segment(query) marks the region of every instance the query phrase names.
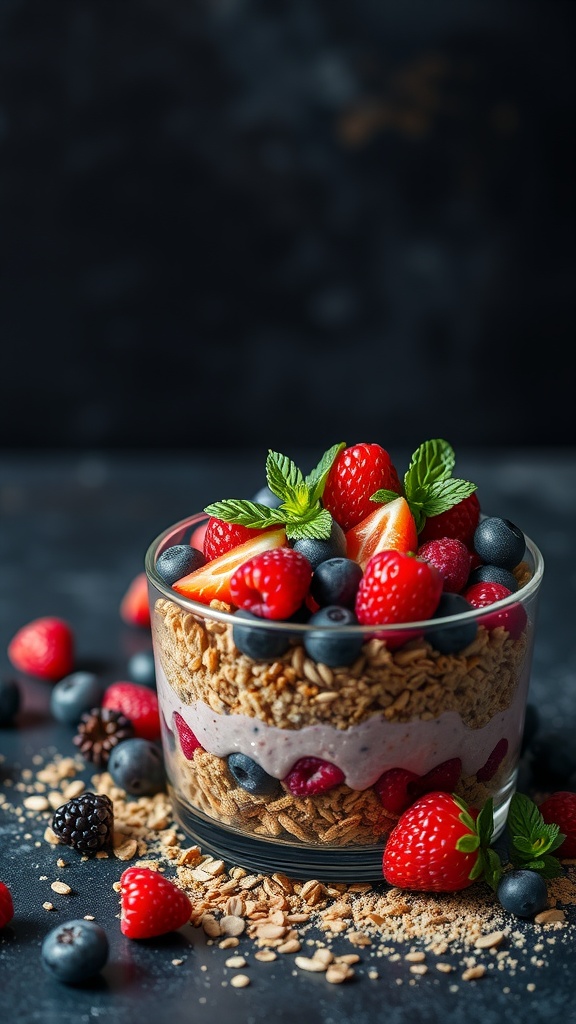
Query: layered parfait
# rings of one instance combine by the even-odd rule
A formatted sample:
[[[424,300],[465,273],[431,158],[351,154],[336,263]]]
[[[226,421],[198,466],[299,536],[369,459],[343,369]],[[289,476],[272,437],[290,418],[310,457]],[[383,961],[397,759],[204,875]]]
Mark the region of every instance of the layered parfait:
[[[378,444],[333,445],[306,476],[288,457],[270,450],[266,462],[266,486],[251,499],[225,498],[165,532],[148,553],[152,627],[168,776],[176,807],[187,808],[186,825],[213,823],[222,834],[221,850],[232,836],[299,848],[344,851],[382,849],[400,814],[423,793],[440,790],[452,791],[477,808],[493,797],[496,823],[503,823],[515,782],[529,680],[536,599],[542,571],[541,554],[516,525],[502,517],[483,514],[475,484],[454,476],[455,454],[448,442],[438,438],[420,445],[401,479],[388,452]]]

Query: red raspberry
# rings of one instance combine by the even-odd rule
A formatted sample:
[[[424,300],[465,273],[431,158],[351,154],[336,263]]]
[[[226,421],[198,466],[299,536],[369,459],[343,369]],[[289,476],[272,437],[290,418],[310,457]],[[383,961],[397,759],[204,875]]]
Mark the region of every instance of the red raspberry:
[[[14,915],[14,908],[11,893],[7,886],[2,882],[0,880],[0,929],[4,928],[12,919]]]
[[[420,534],[420,542],[424,543],[431,540],[449,537],[461,540],[467,547],[471,548],[475,531],[479,521],[480,513],[480,505],[476,492],[474,492],[445,512],[427,518],[423,529]]]
[[[418,556],[435,565],[443,578],[443,592],[459,593],[465,586],[469,576],[471,556],[469,550],[463,542],[455,538],[444,537],[426,542],[419,547],[417,552]]]
[[[478,771],[476,776],[478,781],[486,783],[492,779],[505,756],[508,749],[508,739],[502,738],[496,745],[485,763]]]
[[[558,825],[560,830],[566,837],[560,846],[554,851],[555,855],[564,858],[576,858],[576,793],[568,791],[556,791],[538,806],[545,823]]]
[[[297,761],[283,781],[292,794],[296,796],[309,796],[327,791],[343,782],[345,777],[342,771],[335,765],[322,759],[314,757],[304,757]]]
[[[228,523],[211,516],[206,527],[203,543],[203,552],[207,560],[210,561],[265,531],[258,528],[250,528],[237,524]]]
[[[396,471],[387,452],[378,444],[361,443],[345,449],[337,456],[328,475],[322,498],[323,504],[344,531],[348,531],[373,511],[376,506],[369,498],[379,489],[386,489],[402,494],[402,488]]]
[[[436,567],[417,557],[399,551],[387,550],[374,555],[368,563],[357,593],[355,610],[359,623],[372,625],[401,623],[428,619],[437,608],[442,591],[442,578]]]
[[[400,814],[412,804],[418,798],[428,792],[436,791],[452,792],[455,788],[460,777],[462,767],[460,758],[452,758],[436,766],[423,776],[419,776],[407,770],[395,768],[385,772],[375,784],[375,788],[385,809],[395,814]]]
[[[15,669],[32,676],[49,680],[53,682],[63,678],[72,671],[74,660],[74,638],[70,625],[58,617],[44,617],[32,621],[20,628],[9,643],[7,651],[9,659]]]
[[[515,640],[519,638],[526,626],[527,618],[524,608],[519,604],[513,604],[507,608],[487,614],[478,620],[488,630],[501,626],[510,634],[511,638]],[[488,607],[510,595],[511,591],[503,585],[494,583],[479,583],[471,586],[463,593],[464,598],[476,609]]]
[[[102,700],[102,707],[122,713],[132,723],[135,737],[146,739],[154,741],[160,738],[160,723],[158,698],[155,692],[146,686],[126,681],[120,681],[110,685],[106,690]]]
[[[312,576],[312,569],[310,563],[300,552],[288,547],[278,547],[254,556],[236,570],[230,580],[230,591],[233,601],[237,606],[264,618],[279,620],[289,618],[302,604],[307,594]]]
[[[182,717],[178,712],[174,712],[173,718],[176,729],[178,733],[181,748],[184,755],[188,760],[192,760],[196,749],[202,748],[200,743],[193,732]]]
[[[149,629],[151,622],[148,595],[148,586],[146,573],[139,573],[132,580],[123,597],[120,604],[120,616],[127,624]]]
[[[144,939],[161,935],[180,928],[190,920],[192,905],[186,893],[161,873],[145,867],[130,867],[121,876],[121,933],[131,939]]]

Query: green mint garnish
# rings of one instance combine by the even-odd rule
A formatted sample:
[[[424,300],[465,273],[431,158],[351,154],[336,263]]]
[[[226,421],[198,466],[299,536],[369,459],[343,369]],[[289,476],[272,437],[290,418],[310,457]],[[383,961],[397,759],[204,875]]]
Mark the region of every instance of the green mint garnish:
[[[295,463],[286,456],[270,450],[266,462],[266,476],[268,487],[282,502],[275,510],[259,503],[238,499],[228,499],[211,503],[203,510],[208,514],[229,523],[242,525],[249,528],[264,528],[275,525],[284,526],[288,538],[292,540],[307,538],[323,540],[329,538],[333,521],[330,513],[321,506],[321,499],[329,472],[337,456],[346,446],[343,442],[333,446],[324,453],[317,466],[305,477]]]
[[[538,871],[545,878],[553,878],[562,874],[562,868],[557,858],[551,855],[554,850],[558,848],[565,838],[556,824],[546,824],[538,808],[529,797],[516,792],[511,801],[508,817],[508,827],[511,844],[510,857],[513,867]]]
[[[409,467],[404,477],[403,486],[404,495],[415,520],[417,531],[421,532],[428,517],[435,516],[447,511],[466,498],[476,490],[476,484],[452,477],[455,461],[455,453],[450,444],[442,439],[434,439],[425,442],[413,453]],[[380,490],[370,497],[375,502],[386,503],[399,496],[390,490]]]
[[[470,832],[466,833],[457,840],[456,849],[465,853],[471,853],[478,850],[478,856],[469,875],[471,881],[482,877],[495,891],[502,873],[502,868],[500,860],[496,852],[490,847],[493,831],[493,802],[491,798],[486,802],[475,821],[471,815],[467,804],[452,793],[452,798],[460,809],[459,819]]]

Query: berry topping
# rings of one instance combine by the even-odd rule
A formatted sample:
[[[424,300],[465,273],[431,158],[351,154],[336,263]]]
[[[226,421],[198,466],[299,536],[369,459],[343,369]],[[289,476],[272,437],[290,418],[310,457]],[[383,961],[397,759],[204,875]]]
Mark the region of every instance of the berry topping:
[[[344,532],[337,522],[333,519],[329,538],[323,540],[312,538],[303,538],[294,542],[293,547],[307,558],[314,570],[326,560],[338,557],[345,557],[347,552],[347,544]]]
[[[179,579],[204,565],[206,561],[206,557],[202,552],[187,544],[178,544],[165,549],[157,559],[155,567],[158,574],[169,587]]]
[[[457,623],[443,623],[442,619],[448,616],[459,615],[463,613],[473,611],[472,606],[461,594],[443,592],[437,608],[431,617],[431,621],[438,624],[426,629],[424,636],[428,643],[442,654],[454,653],[462,650],[475,640],[478,630],[478,626],[474,617]]]
[[[267,619],[285,619],[291,616],[301,605],[308,591],[312,574],[311,566],[307,559],[297,551],[288,547],[280,547],[254,556],[243,564],[235,571],[230,580],[230,591],[233,602],[240,608],[250,611],[254,614]]]
[[[134,734],[134,728],[130,720],[123,714],[115,710],[101,707],[96,707],[81,715],[77,728],[77,733],[73,738],[73,742],[78,748],[81,755],[88,761],[94,763],[96,767],[102,769],[106,768],[111,750],[119,743],[124,740],[132,738]]]
[[[369,560],[378,552],[392,549],[407,552],[415,552],[418,545],[418,539],[415,522],[406,500],[402,497],[398,497],[385,504],[377,507],[346,534],[347,556],[356,561],[364,571]]]
[[[21,703],[21,694],[19,685],[15,680],[9,679],[0,679],[0,725],[7,725],[11,724],[18,713]]]
[[[174,712],[173,719],[176,730],[179,738],[182,751],[184,755],[188,760],[192,760],[195,752],[198,748],[202,749],[200,742],[197,739],[193,732],[182,717],[178,712]]]
[[[92,856],[109,845],[112,839],[114,823],[113,803],[107,795],[87,792],[80,796],[72,799],[56,810],[52,822],[52,829],[61,842],[74,848],[80,853]]]
[[[369,562],[358,590],[355,607],[358,621],[363,624],[393,624],[428,619],[437,608],[442,590],[442,578],[436,568],[429,563],[414,556],[397,551],[384,551],[375,555]]]
[[[242,525],[228,523],[215,517],[211,517],[208,522],[204,539],[203,549],[204,561],[210,561],[220,556],[260,534],[262,529],[250,529]],[[199,567],[198,565],[179,574],[173,579],[175,580]]]
[[[188,922],[192,911],[192,905],[186,893],[159,872],[145,867],[129,867],[121,876],[121,933],[131,939],[144,939],[166,934],[181,927]]]
[[[350,530],[372,511],[371,496],[380,489],[391,491],[397,495],[401,493],[401,485],[389,454],[379,444],[359,443],[340,452],[333,464],[327,479],[323,495],[323,504],[345,531]]]
[[[475,530],[479,521],[480,513],[480,504],[476,493],[472,493],[444,512],[428,517],[423,528],[420,533],[420,539],[421,543],[448,536],[462,541],[467,547],[471,547]]]
[[[268,774],[258,763],[248,756],[235,751],[228,756],[227,763],[229,770],[238,785],[253,795],[272,796],[280,790],[279,780]]]
[[[109,943],[106,933],[102,927],[91,921],[76,919],[59,924],[46,935],[42,943],[41,952],[42,964],[46,971],[60,982],[65,984],[76,985],[89,980],[99,973],[107,962],[109,954]]]
[[[525,918],[531,917],[548,907],[548,893],[545,881],[537,871],[525,869],[509,870],[502,878],[498,886],[497,895],[501,905],[507,911],[518,917]]]
[[[336,605],[353,608],[359,584],[363,574],[362,570],[358,563],[350,559],[342,557],[335,557],[321,563],[315,570],[310,587],[310,594],[320,607],[324,607],[328,605]]]
[[[508,739],[502,738],[495,746],[484,765],[477,771],[477,780],[484,783],[488,782],[492,779],[503,760],[508,750]]]
[[[142,738],[134,738],[123,741],[111,752],[107,768],[114,782],[128,793],[132,795],[143,796],[153,795],[164,790],[165,786],[165,777],[164,764],[160,747],[150,740]]]
[[[513,639],[518,639],[525,628],[527,620],[526,612],[521,604],[514,604],[508,607],[483,615],[478,622],[487,629],[491,630],[497,627],[503,627]],[[464,598],[476,609],[488,607],[510,595],[508,588],[496,583],[480,583],[470,586],[463,594]]]
[[[233,603],[230,587],[231,578],[237,569],[255,555],[282,546],[286,544],[286,535],[283,528],[271,531],[264,532],[202,566],[173,584],[173,589],[187,598],[207,604],[214,600]]]
[[[145,573],[139,573],[133,578],[120,603],[120,616],[126,624],[142,628],[149,628],[151,623],[148,595],[148,588],[147,577]]]
[[[336,765],[316,757],[303,757],[297,761],[283,781],[285,785],[294,796],[310,796],[327,791],[342,783],[345,777],[342,771]]]
[[[104,690],[104,684],[93,672],[79,671],[67,676],[55,684],[50,695],[50,710],[55,719],[61,722],[73,725],[77,723],[83,713],[100,704]]]
[[[556,791],[539,805],[539,810],[546,824],[556,824],[565,838],[557,848],[557,855],[562,858],[576,858],[576,792],[564,791]]]
[[[72,671],[74,658],[74,636],[68,623],[58,617],[44,617],[33,620],[20,628],[9,643],[7,651],[9,659],[15,669],[26,674],[51,681],[57,681]]]
[[[235,620],[232,630],[234,644],[240,652],[255,660],[273,660],[284,654],[290,645],[291,636],[288,631],[276,631],[262,628],[261,623],[263,618],[243,609],[238,609],[235,614]],[[255,625],[250,625],[251,621]]]
[[[470,570],[470,552],[463,542],[455,538],[444,537],[429,541],[421,545],[417,552],[418,556],[433,564],[439,571],[443,579],[443,588],[444,592],[458,593],[463,590],[467,582]]]
[[[510,570],[519,564],[524,555],[526,546],[524,535],[520,529],[507,519],[496,517],[490,517],[482,520],[476,528],[473,539],[473,547],[484,563],[489,563]]]
[[[512,593],[518,591],[518,583],[513,573],[508,570],[494,565],[482,564],[477,566],[471,571],[467,584],[468,587],[478,583],[496,583],[507,588]]]
[[[363,638],[360,632],[353,634],[339,633],[336,627],[359,625],[355,613],[350,609],[334,605],[320,609],[309,618],[309,626],[328,627],[306,633],[304,637],[304,647],[309,657],[315,661],[331,667],[338,667],[350,665],[354,662],[360,653],[363,642]]]
[[[120,712],[131,722],[134,732],[134,736],[150,740],[156,740],[160,738],[160,724],[158,698],[155,692],[148,687],[128,681],[120,681],[112,684],[106,689],[102,701],[102,707]]]
[[[423,776],[418,775],[405,769],[394,768],[383,773],[374,785],[384,808],[391,813],[400,814],[422,795],[436,790],[451,792],[455,789],[461,774],[462,765],[460,758],[452,758],[436,766]]]
[[[0,881],[0,929],[4,928],[13,919],[14,911],[12,896],[10,891],[6,884]]]

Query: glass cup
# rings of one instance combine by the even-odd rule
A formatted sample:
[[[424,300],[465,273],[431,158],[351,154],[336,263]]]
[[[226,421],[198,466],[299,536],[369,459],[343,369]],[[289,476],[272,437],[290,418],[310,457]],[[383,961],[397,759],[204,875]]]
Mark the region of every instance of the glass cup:
[[[519,591],[488,607],[436,620],[383,627],[339,626],[338,634],[357,645],[357,656],[345,668],[316,662],[306,651],[307,640],[319,629],[302,622],[250,621],[253,643],[265,634],[267,652],[272,640],[276,655],[257,660],[238,650],[233,637],[241,621],[219,602],[208,606],[181,596],[163,581],[154,567],[160,554],[171,545],[186,543],[208,517],[200,513],[167,529],[150,546],[146,557],[155,662],[169,792],[178,824],[203,850],[249,870],[344,881],[381,879],[384,843],[404,807],[425,792],[438,788],[454,792],[478,809],[490,796],[494,801],[495,838],[503,828],[516,781],[531,668],[537,601],[544,568],[540,550],[527,537],[525,559],[515,570]]]

